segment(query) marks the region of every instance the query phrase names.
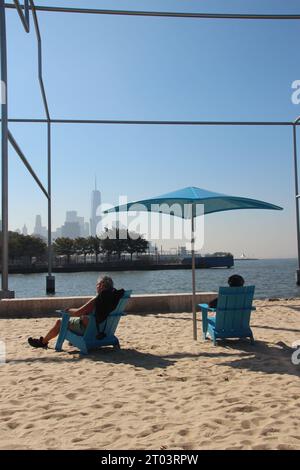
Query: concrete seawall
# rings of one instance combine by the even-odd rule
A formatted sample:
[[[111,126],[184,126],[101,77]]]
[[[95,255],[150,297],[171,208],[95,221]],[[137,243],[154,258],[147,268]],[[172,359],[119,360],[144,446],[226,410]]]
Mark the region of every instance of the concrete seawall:
[[[4,299],[0,300],[0,318],[49,317],[56,317],[60,315],[55,311],[67,308],[76,308],[82,305],[92,297],[51,297],[12,299]],[[126,310],[127,314],[133,314],[190,312],[191,311],[192,297],[192,293],[171,293],[169,294],[158,294],[134,295],[129,299]],[[196,293],[196,299],[197,303],[206,303],[216,297],[217,293],[213,292]]]

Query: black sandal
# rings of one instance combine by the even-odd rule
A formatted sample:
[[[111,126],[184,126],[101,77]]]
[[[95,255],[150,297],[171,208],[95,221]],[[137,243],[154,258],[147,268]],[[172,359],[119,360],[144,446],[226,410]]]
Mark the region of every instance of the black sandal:
[[[43,343],[43,337],[40,337],[40,339],[30,337],[28,340],[29,345],[35,348],[42,348],[47,349],[48,345],[48,344]]]

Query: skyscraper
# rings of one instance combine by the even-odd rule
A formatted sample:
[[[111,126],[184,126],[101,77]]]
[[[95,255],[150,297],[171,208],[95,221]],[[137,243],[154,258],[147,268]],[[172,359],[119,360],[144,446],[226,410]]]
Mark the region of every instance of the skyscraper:
[[[69,238],[74,239],[81,236],[81,234],[79,222],[67,222],[67,220],[61,228],[61,236]]]
[[[84,227],[84,218],[77,215],[77,211],[71,210],[73,211],[67,211],[66,214],[66,220],[64,224],[61,228],[61,233],[62,237],[66,237],[74,239],[76,238],[84,235],[83,231]]]
[[[97,210],[98,208],[101,204],[101,194],[99,190],[97,190],[97,182],[95,177],[95,188],[92,192],[91,199],[91,207],[90,228],[90,232],[91,236],[94,236],[101,231],[101,228],[99,223],[102,217],[97,215]]]
[[[33,234],[46,239],[47,237],[47,228],[43,226],[42,227],[42,222],[41,215],[37,215],[36,218],[34,230]]]

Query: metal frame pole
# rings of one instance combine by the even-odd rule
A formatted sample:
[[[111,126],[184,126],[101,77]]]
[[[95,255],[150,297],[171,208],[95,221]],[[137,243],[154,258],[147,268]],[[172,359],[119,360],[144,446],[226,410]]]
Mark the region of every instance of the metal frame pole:
[[[46,117],[47,129],[47,157],[48,179],[48,250],[48,274],[46,277],[46,294],[55,294],[55,278],[52,274],[52,233],[51,229],[52,225],[52,210],[51,187],[51,119],[43,79],[42,56],[42,42],[36,10],[36,8],[33,0],[29,0],[30,8],[32,12],[34,25],[38,47],[38,78]]]
[[[26,32],[28,33],[30,29],[29,22],[29,0],[25,0],[24,2],[24,6],[21,6],[19,2],[19,0],[14,0],[14,2],[15,8],[16,8],[22,23]],[[23,15],[23,8],[25,13]]]
[[[7,55],[6,32],[6,25],[4,1],[0,0],[0,18],[1,40],[1,82],[2,87],[1,110],[2,115],[1,130],[1,147],[2,169],[2,269],[0,298],[10,298],[14,297],[14,292],[8,290],[8,263],[9,259],[8,246],[9,241],[8,226],[8,114],[7,91]]]
[[[295,188],[295,192],[296,214],[296,219],[297,241],[297,245],[298,263],[298,267],[296,273],[296,281],[297,285],[300,285],[300,228],[299,205],[299,192],[298,173],[297,150],[297,129],[296,125],[297,123],[296,121],[293,125],[293,144],[294,162],[294,166]]]
[[[98,124],[117,125],[163,125],[172,126],[170,125],[179,126],[292,126],[294,122],[286,121],[180,121],[144,120],[118,120],[96,119],[50,119],[51,124],[89,124],[94,125]],[[11,118],[7,121],[15,123],[47,123],[49,119]]]
[[[224,13],[200,13],[186,12],[144,11],[122,10],[115,10],[83,8],[66,7],[46,6],[38,5],[34,8],[38,11],[48,12],[65,13],[91,14],[104,15],[140,16],[147,17],[183,18],[200,19],[209,19],[254,20],[300,20],[300,14],[246,14]],[[6,3],[6,8],[16,8],[15,4]]]
[[[51,124],[48,120],[47,128],[48,156],[47,154],[48,174],[48,196],[49,194],[48,203],[48,275],[46,278],[46,294],[55,294],[55,278],[52,274],[52,224],[51,222],[52,218],[52,214],[51,183]]]
[[[192,301],[193,323],[193,339],[197,341],[197,328],[196,307],[196,289],[195,268],[195,206],[193,203],[192,208],[191,229],[191,241],[192,263]]]

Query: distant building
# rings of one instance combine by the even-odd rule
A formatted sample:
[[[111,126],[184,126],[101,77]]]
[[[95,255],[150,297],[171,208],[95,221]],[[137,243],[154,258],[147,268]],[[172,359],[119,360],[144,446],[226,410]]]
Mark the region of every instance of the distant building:
[[[72,238],[83,237],[88,237],[89,233],[88,226],[89,224],[84,222],[84,217],[78,216],[77,211],[66,211],[66,219],[65,223],[61,228],[61,236],[66,237]]]
[[[89,237],[90,233],[90,224],[87,222],[85,222],[84,225],[84,232],[83,236],[85,237]]]
[[[85,237],[89,235],[88,233],[86,236],[85,230],[85,226],[84,217],[78,217],[77,220],[78,224],[79,222],[80,229],[80,233],[81,235],[79,236]]]
[[[78,220],[77,211],[73,211],[73,210],[71,211],[67,211],[66,214],[66,222],[71,222],[69,223],[78,222]]]
[[[67,237],[73,239],[77,238],[81,236],[80,224],[77,222],[67,222],[67,220],[61,228],[61,236],[63,237]]]
[[[99,222],[101,221],[101,216],[97,216],[97,210],[98,208],[101,204],[101,194],[99,190],[97,190],[97,184],[95,180],[95,188],[92,192],[91,199],[91,207],[90,228],[90,235],[94,237],[97,233],[101,232],[101,227]]]
[[[26,236],[28,235],[28,230],[26,225],[25,223],[22,229],[22,234]]]
[[[48,232],[46,227],[42,226],[42,222],[41,215],[37,215],[36,218],[35,225],[34,229],[33,234],[34,235],[47,239],[47,234]]]
[[[55,232],[52,232],[52,240],[56,240],[56,239],[61,237],[62,235],[62,228],[60,227],[58,227]]]

